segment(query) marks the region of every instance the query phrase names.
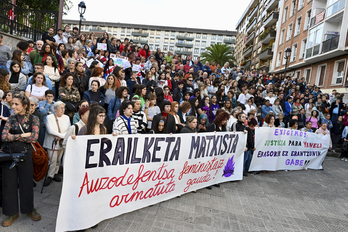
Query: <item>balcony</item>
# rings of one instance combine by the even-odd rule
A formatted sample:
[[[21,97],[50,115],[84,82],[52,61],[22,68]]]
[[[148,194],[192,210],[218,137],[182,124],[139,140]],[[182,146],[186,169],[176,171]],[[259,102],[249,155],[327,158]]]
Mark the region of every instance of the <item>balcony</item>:
[[[263,20],[263,25],[266,29],[267,28],[275,24],[278,20],[279,16],[279,12],[273,12],[269,15]]]
[[[181,40],[194,40],[194,37],[192,36],[190,36],[186,34],[180,34],[176,36],[176,39]]]
[[[325,41],[323,41],[322,46],[322,53],[325,53],[338,48],[339,40],[340,36],[335,36],[337,37],[334,37]]]
[[[270,42],[270,41],[274,40],[276,36],[276,32],[274,30],[270,31],[267,30],[260,35],[260,40],[262,44],[269,44]]]
[[[257,12],[259,4],[255,5],[255,6],[251,11],[248,17],[249,17],[249,19],[253,17],[254,17]]]
[[[229,39],[225,38],[223,41],[224,43],[229,44],[235,44],[236,43],[236,39]]]
[[[253,46],[249,46],[251,47],[246,48],[243,53],[244,58],[245,57],[249,56],[252,52],[253,48]]]
[[[241,66],[244,66],[242,67],[247,68],[251,66],[251,60],[250,59],[246,61],[241,64]]]
[[[310,27],[312,27],[321,22],[325,19],[325,9],[323,10],[314,17],[312,17],[310,23]]]
[[[252,32],[248,37],[245,44],[247,45],[252,44],[253,40],[255,36],[255,32]]]
[[[279,0],[273,0],[269,1],[265,8],[266,11],[269,12],[277,8],[279,3]]]
[[[138,43],[143,44],[148,44],[148,40],[147,40],[133,39],[133,43],[136,44],[140,44]]]
[[[183,47],[192,48],[193,46],[192,42],[191,44],[187,43],[176,43],[175,46],[179,47]]]
[[[250,33],[254,28],[256,24],[256,17],[248,24],[247,29],[247,33]]]
[[[345,0],[341,0],[339,1],[338,1],[333,4],[327,8],[326,13],[326,18],[327,18],[341,10],[344,9],[345,5]]]
[[[138,31],[134,31],[132,32],[132,36],[136,36],[147,37],[149,36],[149,34],[140,30]]]
[[[258,54],[259,61],[260,60],[267,60],[273,57],[273,53],[270,47],[268,47],[266,48]]]
[[[175,54],[182,55],[192,55],[192,51],[181,51],[177,50],[176,49]]]

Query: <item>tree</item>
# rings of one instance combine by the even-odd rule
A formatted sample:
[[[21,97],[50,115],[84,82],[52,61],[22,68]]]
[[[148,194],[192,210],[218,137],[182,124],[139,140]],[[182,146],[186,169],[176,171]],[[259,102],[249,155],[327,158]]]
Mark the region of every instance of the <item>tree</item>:
[[[229,62],[232,67],[235,61],[236,63],[236,60],[233,55],[231,49],[230,51],[230,47],[225,44],[217,44],[213,45],[210,45],[212,46],[206,48],[206,51],[201,54],[201,55],[203,62],[204,62],[208,61],[210,64],[214,61],[222,66],[227,62]]]
[[[16,4],[18,6],[27,9],[43,10],[50,11],[59,11],[59,1],[61,0],[20,0],[22,1],[17,1]],[[64,2],[64,7],[63,14],[66,15],[68,11],[72,8],[72,1],[70,0],[63,0]]]

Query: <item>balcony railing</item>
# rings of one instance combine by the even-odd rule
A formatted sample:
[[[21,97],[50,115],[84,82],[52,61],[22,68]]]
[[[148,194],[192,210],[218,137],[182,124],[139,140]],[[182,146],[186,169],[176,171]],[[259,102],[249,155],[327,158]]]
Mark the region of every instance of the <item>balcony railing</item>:
[[[255,36],[255,32],[252,32],[248,37],[245,44],[248,45],[252,42]]]
[[[323,10],[314,17],[312,17],[310,23],[310,27],[311,27],[317,24],[325,19],[325,10]]]
[[[254,16],[258,9],[259,4],[255,5],[255,6],[250,13],[248,17],[251,18]]]
[[[262,44],[269,44],[271,40],[275,39],[276,35],[276,32],[273,30],[272,30],[267,33],[264,32],[264,33],[260,35],[260,39]]]
[[[30,39],[34,41],[41,39],[43,33],[47,31],[49,27],[54,27],[54,31],[58,30],[57,29],[58,19],[58,11],[52,11],[29,9],[25,9],[12,4],[8,1],[0,1],[0,31],[23,37]],[[14,19],[10,19],[8,14],[10,9],[14,8]]]
[[[185,47],[192,48],[193,46],[193,44],[192,43],[188,44],[190,43],[176,43],[175,46],[180,47]]]
[[[182,40],[194,40],[194,37],[192,36],[190,36],[186,34],[180,34],[176,36],[177,39]]]
[[[148,44],[148,40],[134,39],[133,40],[134,45],[135,44],[140,44],[138,43],[143,44]]]
[[[279,0],[272,0],[270,1],[269,1],[265,8],[266,12],[267,10],[268,12],[273,10],[278,6]]]
[[[236,42],[236,40],[234,39],[229,39],[225,38],[223,41],[224,43],[229,44],[235,44]]]
[[[326,53],[327,52],[338,48],[339,40],[340,36],[335,36],[337,37],[334,37],[325,41],[323,41],[322,46],[322,53]]]
[[[267,48],[265,49],[258,54],[258,58],[261,60],[267,60],[273,57],[273,53],[271,49],[272,48]]]
[[[132,34],[134,36],[148,37],[149,35],[149,33],[141,31],[141,30],[137,31],[133,31]]]
[[[253,51],[253,46],[252,46],[248,47],[248,48],[244,50],[243,55],[245,57],[247,57],[250,53],[251,55],[252,49]]]
[[[265,28],[269,27],[276,23],[278,20],[279,16],[279,12],[274,12],[272,13],[268,16],[268,17],[263,20],[263,24]]]
[[[341,10],[345,7],[345,0],[341,0],[339,1],[338,1],[333,4],[327,8],[326,13],[326,17],[329,17],[337,12]]]
[[[175,54],[186,55],[192,55],[192,51],[183,51],[177,50],[176,49]]]
[[[253,28],[256,24],[256,16],[247,27],[247,33],[248,33],[252,30],[250,29],[254,29]]]

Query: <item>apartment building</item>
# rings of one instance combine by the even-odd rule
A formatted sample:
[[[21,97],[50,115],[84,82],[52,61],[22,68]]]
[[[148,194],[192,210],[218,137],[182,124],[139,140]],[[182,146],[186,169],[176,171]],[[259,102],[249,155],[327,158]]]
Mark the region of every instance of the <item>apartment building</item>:
[[[279,14],[278,10],[279,4],[279,0],[252,0],[237,24],[237,38],[235,54],[238,64],[246,69],[260,69],[268,71],[273,71],[270,69],[272,66],[274,44],[276,36],[276,30]]]
[[[273,57],[272,69],[276,73],[283,73],[285,70],[286,59],[284,59],[284,52],[287,48],[291,48],[291,54],[288,61],[286,72],[297,77],[305,77],[308,84],[320,86],[324,92],[329,92],[334,89],[344,93],[348,84],[347,75],[347,65],[348,57],[347,53],[348,39],[347,34],[348,16],[345,12],[345,7],[348,3],[348,0],[287,0],[281,2],[280,7],[279,23],[277,29],[278,32],[276,38]]]
[[[159,47],[165,54],[169,51],[182,56],[193,55],[193,59],[197,59],[201,54],[206,51],[206,48],[213,44],[227,44],[233,53],[235,48],[236,38],[236,31],[202,29],[192,28],[169,27],[161,26],[134,24],[114,23],[102,22],[84,21],[81,29],[81,33],[95,32],[96,34],[101,35],[105,32],[112,36],[122,40],[126,38],[132,39],[135,44],[139,44],[141,45],[148,44],[151,50],[155,50]],[[79,21],[77,20],[63,20],[63,23],[68,25],[71,27],[78,27]]]

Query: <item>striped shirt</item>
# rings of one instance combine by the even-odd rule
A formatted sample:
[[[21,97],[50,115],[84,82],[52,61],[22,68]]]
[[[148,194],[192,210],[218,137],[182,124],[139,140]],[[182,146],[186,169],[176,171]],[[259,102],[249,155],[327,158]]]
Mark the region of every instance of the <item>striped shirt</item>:
[[[144,133],[146,129],[147,125],[147,118],[145,112],[141,110],[138,111],[133,113],[131,117],[133,118],[136,123],[136,125],[138,133]]]
[[[119,135],[125,135],[129,134],[128,127],[128,122],[121,116],[118,116],[114,122],[113,127],[113,132],[114,132]],[[130,121],[131,129],[131,134],[137,134],[137,125],[134,119],[132,117]]]

